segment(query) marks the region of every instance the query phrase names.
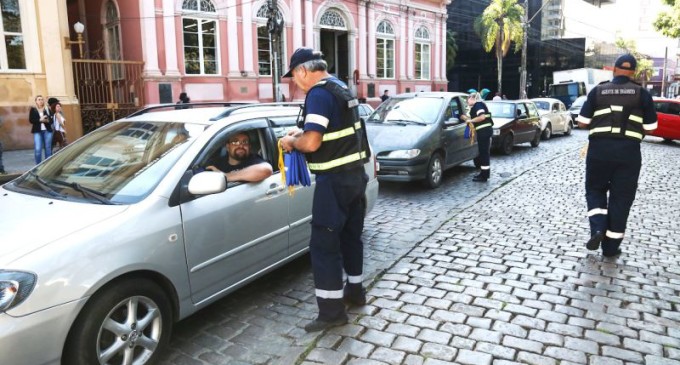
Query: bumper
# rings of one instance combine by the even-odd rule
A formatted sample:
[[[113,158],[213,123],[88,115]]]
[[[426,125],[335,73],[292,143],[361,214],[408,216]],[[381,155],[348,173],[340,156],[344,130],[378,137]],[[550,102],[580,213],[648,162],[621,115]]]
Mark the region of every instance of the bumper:
[[[378,172],[378,179],[381,181],[394,181],[401,182],[416,181],[425,179],[429,160],[424,159],[413,161],[379,160],[380,168]]]
[[[62,350],[71,325],[85,300],[67,303],[22,317],[13,317],[5,313],[0,315],[0,351],[2,364],[23,365],[59,365],[61,361]]]

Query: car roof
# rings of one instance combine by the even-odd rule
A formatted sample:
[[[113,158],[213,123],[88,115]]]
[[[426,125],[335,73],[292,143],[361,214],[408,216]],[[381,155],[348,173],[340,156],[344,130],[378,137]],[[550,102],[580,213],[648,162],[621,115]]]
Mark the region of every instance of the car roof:
[[[186,109],[175,109],[177,104],[164,104],[148,107],[144,109],[118,121],[136,122],[189,122],[197,124],[210,125],[227,118],[232,117],[234,122],[255,117],[263,117],[286,116],[295,115],[299,113],[300,107],[298,103],[275,103],[253,104],[243,104],[224,106],[214,106],[214,103],[196,103],[182,106],[191,106]]]
[[[460,92],[413,92],[409,93],[403,93],[393,96],[393,98],[404,98],[425,97],[435,97],[439,98],[459,96],[468,96],[468,94]]]
[[[532,98],[528,100],[534,101],[538,101],[553,102],[557,102],[561,103],[563,102],[558,99],[552,98]]]
[[[502,100],[492,101],[494,100],[489,101],[485,101],[485,103],[489,103],[500,104],[500,103],[513,104],[523,103],[532,102],[531,100],[526,99],[522,99],[520,100]]]

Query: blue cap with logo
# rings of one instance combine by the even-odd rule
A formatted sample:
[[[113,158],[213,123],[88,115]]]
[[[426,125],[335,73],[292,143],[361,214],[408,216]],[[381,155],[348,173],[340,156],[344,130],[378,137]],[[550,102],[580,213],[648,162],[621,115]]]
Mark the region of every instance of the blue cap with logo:
[[[625,54],[620,56],[619,56],[615,62],[615,67],[624,70],[632,71],[636,70],[637,62],[635,58],[632,54]]]
[[[306,62],[313,60],[321,60],[323,55],[321,52],[317,52],[310,48],[303,47],[297,49],[293,54],[290,59],[289,71],[281,77],[285,78],[292,77],[292,73],[295,68],[300,65]]]

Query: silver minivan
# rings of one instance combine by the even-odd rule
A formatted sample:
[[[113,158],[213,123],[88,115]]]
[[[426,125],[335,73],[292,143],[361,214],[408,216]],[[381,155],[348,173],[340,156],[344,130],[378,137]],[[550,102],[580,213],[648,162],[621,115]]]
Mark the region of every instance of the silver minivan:
[[[108,124],[76,141],[17,179],[0,187],[0,351],[3,364],[22,365],[57,364],[151,364],[168,342],[173,323],[193,313],[243,285],[305,253],[308,249],[314,179],[311,187],[297,187],[291,192],[283,183],[278,163],[277,140],[296,124],[300,107],[266,104],[149,111]],[[239,131],[250,135],[251,149],[273,165],[274,175],[258,183],[227,182],[222,173],[204,170],[214,158],[224,158],[227,137]],[[376,202],[378,187],[373,160],[365,166],[370,179],[366,192],[368,211]]]

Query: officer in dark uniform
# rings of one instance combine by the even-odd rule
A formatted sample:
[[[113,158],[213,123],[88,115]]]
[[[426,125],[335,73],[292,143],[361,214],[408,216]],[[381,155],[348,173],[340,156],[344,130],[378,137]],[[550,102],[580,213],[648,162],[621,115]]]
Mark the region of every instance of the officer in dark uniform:
[[[344,301],[354,305],[366,304],[365,292],[362,286],[363,262],[363,243],[361,239],[364,221],[365,202],[364,195],[368,179],[362,165],[369,160],[370,153],[364,127],[360,121],[357,108],[359,102],[350,93],[347,85],[327,72],[327,65],[320,52],[307,48],[298,48],[291,57],[290,70],[283,77],[292,77],[296,85],[306,93],[304,109],[304,131],[295,131],[282,138],[281,143],[285,151],[297,150],[305,153],[310,171],[316,174],[316,184],[313,201],[310,249],[315,285],[315,293],[319,310],[319,317],[305,326],[306,332],[313,332],[344,324],[348,321]],[[343,278],[343,270],[347,277],[346,284]]]
[[[612,80],[598,85],[589,93],[577,119],[580,128],[589,129],[589,143],[586,161],[586,174],[585,185],[591,236],[585,246],[590,250],[597,250],[601,245],[603,257],[612,257],[621,254],[620,246],[625,232],[628,215],[636,194],[641,164],[640,143],[646,133],[653,131],[657,126],[656,114],[651,95],[647,90],[631,80],[635,72],[637,63],[634,55],[624,54],[616,60]]]
[[[478,175],[474,176],[473,181],[478,182],[486,182],[490,177],[490,148],[493,131],[493,121],[490,113],[480,94],[473,90],[473,91],[468,97],[467,101],[469,106],[471,106],[470,116],[465,115],[461,115],[461,120],[471,122],[475,128],[478,144],[479,154],[474,163],[480,165],[481,171]]]

